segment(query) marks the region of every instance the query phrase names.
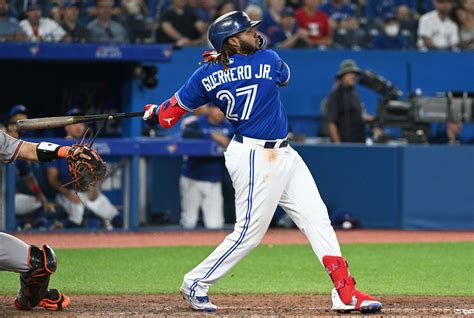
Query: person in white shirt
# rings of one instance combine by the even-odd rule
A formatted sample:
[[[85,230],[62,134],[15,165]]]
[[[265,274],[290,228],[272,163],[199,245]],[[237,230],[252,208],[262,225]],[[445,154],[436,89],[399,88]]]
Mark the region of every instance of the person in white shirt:
[[[66,33],[62,27],[58,23],[53,20],[49,18],[43,18],[41,15],[41,7],[37,1],[31,0],[28,4],[26,11],[27,18],[20,22],[20,26],[23,30],[27,37],[29,41],[40,42],[46,41],[47,42],[58,42],[62,40]]]
[[[434,0],[435,10],[427,13],[420,17],[418,29],[418,47],[421,49],[451,49],[455,47],[459,44],[459,40],[458,27],[449,17],[453,4],[453,0]]]

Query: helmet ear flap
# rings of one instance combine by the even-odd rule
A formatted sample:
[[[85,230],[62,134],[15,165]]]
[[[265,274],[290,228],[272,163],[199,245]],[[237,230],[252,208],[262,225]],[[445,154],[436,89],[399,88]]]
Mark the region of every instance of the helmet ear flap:
[[[257,35],[259,43],[258,48],[259,49],[265,49],[267,46],[267,42],[268,44],[266,37],[262,35],[259,32]]]

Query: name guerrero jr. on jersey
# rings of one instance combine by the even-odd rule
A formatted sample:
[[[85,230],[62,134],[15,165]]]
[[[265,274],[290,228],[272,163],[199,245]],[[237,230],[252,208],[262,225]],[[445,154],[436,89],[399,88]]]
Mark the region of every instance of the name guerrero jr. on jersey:
[[[246,55],[235,54],[229,60],[229,67],[225,72],[221,63],[214,64],[208,63],[198,68],[172,98],[166,101],[159,107],[152,105],[147,105],[146,111],[152,113],[145,116],[152,119],[155,111],[158,115],[154,119],[156,123],[160,123],[165,128],[170,128],[183,116],[186,111],[192,111],[198,107],[210,102],[218,106],[233,126],[236,133],[253,138],[271,140],[287,138],[288,130],[287,117],[280,98],[279,86],[284,86],[289,81],[290,75],[289,67],[281,59],[276,52],[269,50],[259,50],[252,54]],[[151,110],[152,106],[157,110]]]
[[[209,92],[221,85],[227,83],[235,81],[248,80],[253,78],[260,79],[265,79],[272,80],[272,77],[270,76],[271,66],[268,64],[260,64],[258,72],[254,73],[251,65],[246,65],[234,67],[230,67],[227,71],[219,70],[206,77],[201,80],[202,85],[203,85],[207,92]]]

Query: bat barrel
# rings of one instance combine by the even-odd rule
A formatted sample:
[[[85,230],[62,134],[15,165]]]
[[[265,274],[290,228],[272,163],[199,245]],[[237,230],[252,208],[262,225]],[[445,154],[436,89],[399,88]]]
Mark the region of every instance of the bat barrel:
[[[67,116],[49,117],[29,119],[19,120],[17,121],[17,125],[18,129],[23,130],[35,130],[62,127],[69,125],[80,123],[102,120],[117,119],[122,118],[143,116],[144,112],[129,112],[127,113],[105,114],[92,115],[78,116]]]
[[[75,123],[73,122],[73,116],[63,116],[59,117],[50,117],[30,119],[18,120],[16,124],[17,124],[18,129],[23,130],[33,130],[53,128],[61,127]]]

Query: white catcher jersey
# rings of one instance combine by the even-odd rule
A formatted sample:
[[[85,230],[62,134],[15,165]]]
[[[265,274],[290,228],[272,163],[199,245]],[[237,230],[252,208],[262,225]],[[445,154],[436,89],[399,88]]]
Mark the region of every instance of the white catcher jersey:
[[[8,135],[3,131],[1,131],[0,134],[0,161],[6,163],[14,161],[17,157],[21,148],[23,141],[18,139],[16,139]]]

